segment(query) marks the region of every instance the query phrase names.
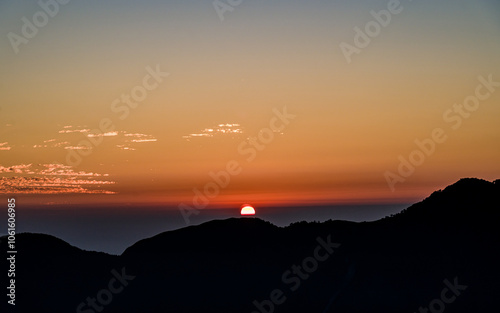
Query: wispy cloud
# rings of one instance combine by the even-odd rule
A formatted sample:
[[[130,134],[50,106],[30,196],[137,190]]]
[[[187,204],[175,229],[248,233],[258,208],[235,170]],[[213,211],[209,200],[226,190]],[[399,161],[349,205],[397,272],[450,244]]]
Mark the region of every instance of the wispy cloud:
[[[51,139],[43,141],[43,144],[33,145],[33,148],[56,148],[65,147],[70,144],[68,141],[59,141],[56,139]]]
[[[233,136],[243,134],[243,130],[240,124],[231,124],[228,123],[224,124],[219,124],[213,127],[206,128],[197,133],[193,133],[186,135],[182,136],[183,139],[189,140],[195,138],[209,138],[219,136]]]
[[[114,131],[103,133],[91,133],[90,129],[80,126],[67,125],[57,132],[63,136],[72,136],[76,139],[69,141],[70,138],[66,137],[68,140],[54,138],[43,141],[43,143],[33,145],[32,147],[36,149],[47,148],[61,148],[67,150],[88,150],[92,147],[81,145],[71,145],[71,142],[75,142],[80,139],[74,136],[82,133],[89,138],[115,137],[118,142],[115,142],[115,146],[121,150],[134,151],[138,148],[131,145],[141,143],[151,143],[159,141],[153,136],[148,134],[136,133],[130,133],[126,131]],[[2,149],[2,144],[0,144],[0,150],[9,150],[10,147]]]
[[[105,194],[114,194],[115,192],[103,189],[102,186],[112,185],[116,182],[106,179],[110,174],[105,174],[81,171],[75,171],[73,167],[66,165],[54,163],[50,164],[31,164],[20,164],[9,166],[4,166],[0,165],[0,173],[2,176],[0,180],[1,185],[0,194],[13,193],[36,194],[53,194],[82,193]]]
[[[88,150],[91,148],[87,146],[65,146],[64,149],[69,150]]]
[[[114,184],[114,182],[97,180],[80,180],[49,177],[2,177],[0,180],[2,187],[0,194],[71,194],[77,193],[82,194],[115,194],[115,192],[96,188],[96,186]]]
[[[0,150],[6,151],[7,150],[11,150],[12,147],[8,145],[8,142],[2,142],[4,143],[0,143]]]
[[[107,188],[115,184],[108,174],[85,171],[77,171],[73,166],[56,163],[37,164],[33,163],[11,164],[13,165],[0,164],[0,194],[70,194],[74,193],[95,194],[114,194],[115,192]],[[74,144],[81,141],[82,137],[93,138],[113,137],[113,146],[122,151],[135,151],[142,145],[154,143],[158,141],[153,135],[123,131],[114,131],[97,134],[84,126],[77,126],[67,125],[56,131],[53,137],[28,147],[35,149],[58,149],[62,152],[66,150],[87,150],[93,148],[89,146]],[[13,146],[7,142],[0,142],[0,150],[11,150]]]
[[[102,176],[110,176],[107,174],[102,174],[90,172],[81,171],[75,172],[72,166],[61,164],[56,163],[44,164],[38,164],[34,165],[32,163],[28,164],[22,164],[14,165],[6,167],[0,165],[0,174],[7,173],[19,173],[28,174],[49,175],[72,176],[93,176],[97,177]]]
[[[86,136],[88,137],[109,137],[118,136],[118,132],[116,131],[112,131],[114,132],[109,132],[97,134],[91,134],[91,133]]]
[[[127,145],[117,145],[115,146],[122,150],[124,150],[135,151],[136,149],[131,147]]]
[[[90,131],[90,129],[62,129],[64,130],[60,130],[59,133],[86,133]]]
[[[133,147],[132,148],[131,144],[136,143],[141,143],[156,142],[157,140],[154,136],[146,134],[137,133],[133,133],[123,132],[124,138],[125,136],[124,144],[115,145],[120,149],[123,150],[134,151],[137,149]]]

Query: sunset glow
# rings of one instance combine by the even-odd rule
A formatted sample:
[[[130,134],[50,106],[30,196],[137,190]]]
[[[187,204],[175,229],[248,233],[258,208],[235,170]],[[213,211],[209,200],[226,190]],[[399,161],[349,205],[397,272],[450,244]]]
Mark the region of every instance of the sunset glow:
[[[0,10],[4,40],[0,47],[3,60],[0,75],[0,163],[1,193],[50,194],[57,204],[59,195],[71,204],[70,194],[110,194],[114,202],[196,207],[196,202],[211,207],[235,207],[244,199],[260,205],[287,205],[297,203],[412,202],[462,177],[479,177],[492,180],[500,176],[499,105],[500,5],[492,1],[457,2],[449,0],[436,2],[400,2],[387,26],[380,27],[380,33],[364,39],[367,43],[358,48],[366,27],[375,20],[372,13],[387,9],[387,1],[354,1],[250,2],[225,12],[223,20],[210,2],[129,2],[121,7],[99,2],[72,2],[64,7],[27,43],[11,44],[6,33],[22,34],[23,16],[30,17],[41,8],[35,3],[6,3]],[[94,206],[96,198],[91,196],[77,200]],[[83,173],[93,173],[102,177],[82,180]],[[42,164],[61,164],[58,170],[47,168]],[[349,44],[356,52],[345,55]],[[228,164],[235,165],[230,174]]]

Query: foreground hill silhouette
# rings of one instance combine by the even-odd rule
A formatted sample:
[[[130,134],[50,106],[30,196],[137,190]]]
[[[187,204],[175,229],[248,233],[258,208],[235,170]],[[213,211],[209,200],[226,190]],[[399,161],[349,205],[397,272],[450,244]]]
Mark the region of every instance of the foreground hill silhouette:
[[[256,218],[218,220],[161,234],[138,242],[130,247],[120,256],[81,250],[51,236],[39,234],[18,234],[17,239],[17,312],[220,312],[385,312],[418,312],[432,306],[430,312],[498,312],[500,288],[500,257],[497,251],[500,243],[500,181],[490,182],[477,179],[463,179],[397,214],[374,222],[357,223],[342,221],[329,221],[322,223],[297,222],[283,229]],[[1,305],[1,312],[11,312],[6,296]],[[294,265],[308,267],[294,273]],[[6,259],[2,258],[0,267],[7,269]],[[96,298],[93,309],[88,299]],[[0,245],[6,251],[5,236]],[[2,275],[2,285],[7,286],[6,277]],[[455,288],[451,291],[445,280]]]

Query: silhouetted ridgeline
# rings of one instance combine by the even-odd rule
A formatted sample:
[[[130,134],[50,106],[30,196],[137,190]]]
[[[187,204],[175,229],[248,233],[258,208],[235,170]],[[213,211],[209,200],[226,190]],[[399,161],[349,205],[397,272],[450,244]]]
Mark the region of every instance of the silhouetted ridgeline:
[[[322,223],[295,223],[283,229],[256,218],[218,220],[165,233],[137,242],[119,256],[80,250],[52,236],[36,234],[17,234],[17,312],[138,312],[267,312],[350,312],[418,312],[428,307],[430,312],[498,312],[500,288],[499,254],[500,232],[497,225],[500,220],[500,181],[491,182],[475,179],[463,179],[398,214],[375,222],[356,223],[343,221],[330,221]],[[1,305],[1,312],[11,312],[5,295]],[[6,259],[2,258],[1,267],[7,269]],[[5,239],[1,241],[2,250],[6,251]],[[6,275],[2,275],[2,285],[6,286]]]

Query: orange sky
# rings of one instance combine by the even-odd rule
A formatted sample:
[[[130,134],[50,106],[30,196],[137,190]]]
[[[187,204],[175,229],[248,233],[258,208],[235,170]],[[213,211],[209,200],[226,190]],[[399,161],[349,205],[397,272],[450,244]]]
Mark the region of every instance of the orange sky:
[[[0,75],[0,194],[25,196],[26,202],[191,204],[196,192],[215,182],[210,173],[227,172],[228,164],[235,165],[228,184],[219,184],[216,197],[207,197],[211,206],[247,203],[314,203],[415,201],[463,177],[477,177],[492,180],[500,177],[500,87],[486,81],[500,82],[500,29],[498,4],[486,0],[460,5],[451,0],[438,3],[403,3],[403,9],[349,64],[339,47],[342,42],[353,44],[355,29],[374,19],[369,11],[386,9],[387,1],[364,1],[304,4],[259,2],[240,6],[222,22],[209,2],[184,4],[144,2],[116,7],[110,4],[68,4],[16,53],[6,35],[0,45],[2,60]],[[6,3],[0,9],[1,30],[21,34],[22,16],[32,16],[40,8],[35,4]],[[422,163],[401,173],[399,155],[409,162],[410,154]],[[434,140],[435,149],[427,155],[414,141]],[[440,143],[431,137],[435,129],[441,130]],[[284,108],[293,118],[282,117]],[[467,109],[456,109],[465,102]]]

